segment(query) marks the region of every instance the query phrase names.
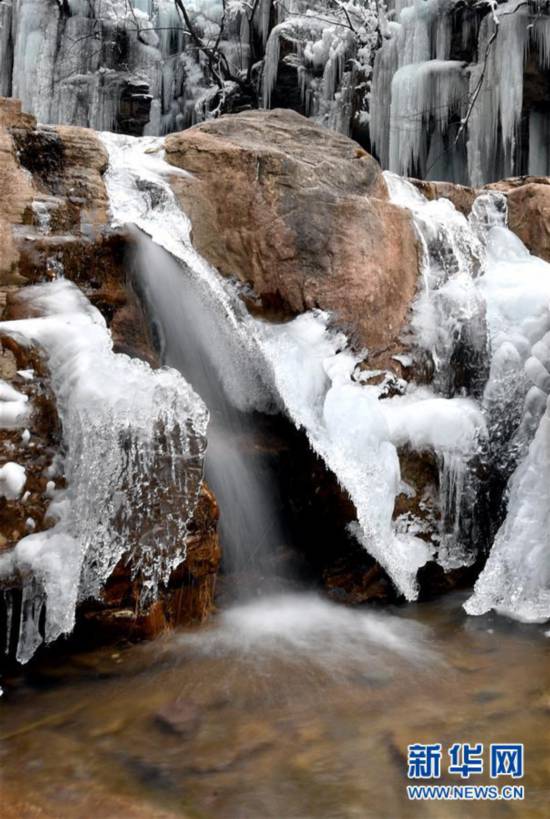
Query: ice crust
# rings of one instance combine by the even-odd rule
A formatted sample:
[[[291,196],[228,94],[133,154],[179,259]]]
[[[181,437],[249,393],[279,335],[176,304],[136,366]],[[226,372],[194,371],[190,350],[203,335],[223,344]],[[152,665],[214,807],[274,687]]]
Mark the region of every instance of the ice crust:
[[[202,477],[202,463],[208,414],[202,402],[178,372],[165,368],[154,371],[145,363],[113,352],[110,334],[102,317],[77,288],[65,279],[26,289],[26,294],[42,317],[1,323],[2,332],[14,335],[21,343],[37,343],[46,354],[63,429],[64,467],[67,489],[54,492],[48,513],[57,521],[53,528],[26,536],[0,562],[0,570],[9,588],[10,578],[19,577],[23,585],[22,612],[16,657],[25,663],[44,639],[47,643],[72,630],[77,602],[100,594],[103,585],[123,556],[130,563],[132,575],[140,578],[144,605],[154,598],[157,589],[184,558],[188,522],[194,512]],[[3,469],[4,492],[22,490],[20,466],[7,464]],[[39,623],[45,605],[45,626],[43,635]]]
[[[447,200],[427,201],[413,185],[391,174],[386,175],[393,201],[410,209],[424,250],[423,282],[413,308],[413,327],[417,344],[431,352],[437,367],[452,375],[451,359],[440,351],[453,349],[453,339],[469,338],[483,362],[483,343],[487,340],[486,371],[478,397],[478,407],[484,417],[489,465],[505,479],[511,474],[506,493],[507,509],[505,520],[497,534],[486,565],[465,608],[470,614],[480,614],[492,609],[524,621],[540,621],[550,618],[549,504],[550,454],[548,395],[550,391],[550,264],[530,254],[519,238],[506,228],[506,202],[502,194],[486,192],[477,197],[468,219],[457,213]],[[473,477],[464,458],[450,461],[458,477],[459,492],[464,493]],[[458,485],[456,476],[450,483],[443,472],[442,485]],[[451,560],[458,555],[453,546]]]

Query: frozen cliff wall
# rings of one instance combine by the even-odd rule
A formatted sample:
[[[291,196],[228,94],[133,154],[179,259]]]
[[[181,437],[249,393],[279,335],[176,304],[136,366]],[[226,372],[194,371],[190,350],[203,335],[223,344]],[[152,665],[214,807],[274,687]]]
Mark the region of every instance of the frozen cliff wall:
[[[178,15],[173,0],[138,1],[120,0],[65,0],[0,0],[0,94],[21,98],[24,110],[35,115],[42,123],[62,123],[135,134],[156,133],[179,129],[192,122],[194,100],[209,87],[203,76],[200,56],[184,31],[183,21]],[[196,21],[197,30],[203,31],[209,22],[203,18]]]
[[[224,4],[219,0],[0,0],[0,94],[19,97],[25,110],[43,122],[80,125],[137,135],[170,133],[221,113],[256,107],[294,109],[325,126],[355,137],[378,158],[383,168],[406,175],[478,185],[511,175],[550,173],[550,92],[550,15],[542,0],[474,3],[462,0],[390,0],[388,7],[376,0],[349,0],[344,4],[328,0],[259,0],[251,5],[237,0]]]
[[[446,0],[416,0],[395,13],[387,36],[375,59],[370,100],[370,135],[373,147],[383,166],[397,173],[478,185],[504,177],[528,173],[547,174],[550,169],[546,137],[550,123],[550,96],[548,92],[548,35],[550,24],[546,5],[538,2],[524,3],[514,0],[503,3],[472,4]]]

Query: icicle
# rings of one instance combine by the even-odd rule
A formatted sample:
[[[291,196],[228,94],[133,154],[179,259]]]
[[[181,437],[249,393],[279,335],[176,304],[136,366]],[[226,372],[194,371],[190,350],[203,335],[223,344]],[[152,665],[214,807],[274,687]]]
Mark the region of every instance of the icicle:
[[[437,130],[442,133],[446,130],[450,120],[459,116],[465,95],[465,77],[462,63],[454,61],[445,62],[433,60],[426,62],[406,65],[398,70],[393,77],[391,88],[389,167],[391,171],[405,175],[413,173],[419,166],[425,174],[429,131],[428,124],[430,120],[434,122]]]
[[[264,108],[269,108],[271,104],[271,95],[275,87],[277,80],[280,55],[280,36],[281,32],[285,27],[285,23],[273,28],[270,34],[266,45],[263,66],[262,86],[263,104]]]
[[[12,645],[13,612],[14,606],[14,590],[8,589],[2,592],[2,597],[5,614],[5,635],[4,654],[9,655],[11,651]]]
[[[473,596],[464,605],[469,614],[481,614],[491,609],[520,620],[530,622],[541,622],[550,619],[550,564],[548,560],[548,533],[550,529],[550,409],[547,408],[539,424],[536,434],[527,454],[510,481],[508,511],[505,521],[498,534],[485,568],[476,583]]]
[[[468,123],[468,160],[471,185],[483,185],[486,181],[513,175],[516,171],[516,151],[517,131],[522,110],[524,58],[529,39],[528,12],[517,0],[512,0],[498,7],[498,28],[494,40],[496,22],[489,13],[482,21],[478,41],[479,63],[470,72],[470,96],[478,95]],[[501,155],[494,147],[500,143]]]
[[[41,630],[41,618],[45,602],[45,595],[36,579],[31,578],[23,585],[21,608],[20,625],[16,655],[16,659],[22,663],[26,663],[32,657],[36,650],[43,641]]]
[[[546,176],[550,171],[550,116],[548,112],[536,111],[531,111],[529,117],[529,145],[528,174],[536,176]]]
[[[13,5],[11,0],[4,0],[4,2],[0,2],[0,96],[10,96],[12,85],[13,61],[12,26],[12,21]]]

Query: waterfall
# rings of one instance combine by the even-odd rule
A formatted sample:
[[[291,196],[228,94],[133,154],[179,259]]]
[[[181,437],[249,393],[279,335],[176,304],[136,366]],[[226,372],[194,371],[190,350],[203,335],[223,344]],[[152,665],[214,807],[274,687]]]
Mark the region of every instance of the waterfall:
[[[486,423],[472,399],[464,396],[443,396],[426,387],[411,385],[405,394],[384,399],[383,385],[365,384],[359,365],[365,356],[351,351],[345,336],[328,328],[328,315],[316,310],[279,326],[253,319],[245,310],[235,285],[210,268],[191,246],[189,221],[180,209],[166,177],[179,171],[164,162],[162,140],[102,135],[111,159],[107,179],[113,218],[116,224],[133,223],[185,265],[179,271],[165,260],[172,273],[155,273],[158,262],[145,263],[149,299],[159,318],[169,360],[185,364],[186,355],[194,359],[188,371],[203,383],[204,396],[210,395],[214,410],[228,400],[239,410],[265,410],[277,405],[306,434],[313,450],[321,456],[351,498],[357,510],[357,524],[352,529],[361,543],[383,565],[406,598],[414,599],[418,592],[416,573],[432,557],[433,547],[416,535],[418,521],[410,527],[393,524],[394,501],[401,487],[397,447],[410,445],[414,450],[430,449],[447,463],[462,462],[475,453]],[[165,293],[159,293],[158,277],[172,277]],[[193,327],[192,355],[188,344],[177,342]],[[213,372],[222,386],[206,384]],[[216,459],[221,467],[227,468],[227,454]],[[207,331],[200,328],[199,313],[204,318]],[[185,305],[187,286],[190,302]],[[210,370],[204,375],[205,360]],[[199,305],[192,307],[198,294]],[[182,287],[181,297],[174,295]]]
[[[226,568],[230,571],[250,572],[252,582],[261,575],[269,576],[275,551],[284,544],[286,535],[277,506],[276,485],[264,459],[260,458],[255,412],[272,412],[277,406],[268,365],[263,352],[260,324],[249,316],[234,284],[224,280],[195,252],[190,239],[190,223],[179,207],[166,177],[177,172],[162,159],[162,141],[103,135],[111,159],[107,180],[113,219],[119,224],[134,223],[154,241],[138,235],[137,272],[153,319],[159,329],[164,359],[183,372],[206,402],[211,414],[206,472],[220,506],[220,532]],[[243,580],[243,593],[249,593]]]
[[[210,414],[205,472],[206,479],[214,492],[220,508],[220,537],[225,571],[239,574],[238,594],[249,595],[251,584],[271,575],[270,563],[286,541],[277,501],[276,482],[265,457],[261,457],[261,434],[249,399],[263,387],[267,398],[269,387],[262,385],[262,357],[259,345],[255,357],[248,360],[239,348],[239,341],[212,291],[184,263],[180,263],[143,234],[136,236],[137,250],[134,267],[151,316],[160,335],[163,361],[182,372],[208,406]],[[270,408],[267,400],[259,404],[257,408]]]

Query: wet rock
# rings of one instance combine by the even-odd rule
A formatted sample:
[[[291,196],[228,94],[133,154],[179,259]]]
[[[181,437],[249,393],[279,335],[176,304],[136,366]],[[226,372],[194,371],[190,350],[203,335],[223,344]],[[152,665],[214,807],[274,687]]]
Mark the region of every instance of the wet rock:
[[[164,730],[178,735],[183,738],[188,738],[196,733],[199,727],[201,721],[201,717],[199,709],[189,701],[179,699],[172,702],[168,703],[156,713],[154,718],[156,723]]]
[[[508,207],[508,226],[523,242],[531,253],[550,262],[550,177],[534,177],[528,176],[503,180],[486,187],[505,193]]]
[[[429,200],[433,200],[441,198],[449,199],[453,204],[456,209],[466,216],[470,213],[473,203],[479,192],[477,189],[470,187],[443,181],[429,181],[411,178],[407,181],[409,181],[418,188],[423,195]]]
[[[508,226],[521,240],[531,253],[550,262],[550,177],[528,176],[518,176],[485,185],[481,190],[447,182],[435,182],[413,179],[409,180],[430,200],[441,198],[448,198],[456,208],[466,216],[470,213],[475,198],[484,190],[493,190],[506,194],[508,217]]]
[[[213,611],[217,575],[221,559],[221,552],[217,534],[217,525],[219,512],[213,493],[203,484],[196,511],[188,534],[186,559],[174,571],[158,599],[145,609],[139,606],[140,582],[131,578],[131,568],[124,557],[115,568],[111,577],[104,586],[101,600],[83,602],[78,611],[79,618],[75,631],[75,638],[83,642],[113,642],[123,638],[132,640],[151,639],[167,629],[176,626],[204,622]]]
[[[8,551],[26,534],[30,532],[28,521],[32,521],[32,532],[48,529],[53,523],[47,512],[50,501],[51,488],[64,486],[62,476],[48,475],[60,446],[61,436],[61,427],[50,382],[49,372],[41,353],[36,347],[20,345],[10,337],[0,334],[0,363],[2,370],[0,377],[28,399],[28,416],[20,428],[0,431],[0,467],[9,462],[15,462],[25,468],[25,482],[21,495],[15,499],[0,497],[0,552]],[[26,373],[25,377],[18,372]]]

